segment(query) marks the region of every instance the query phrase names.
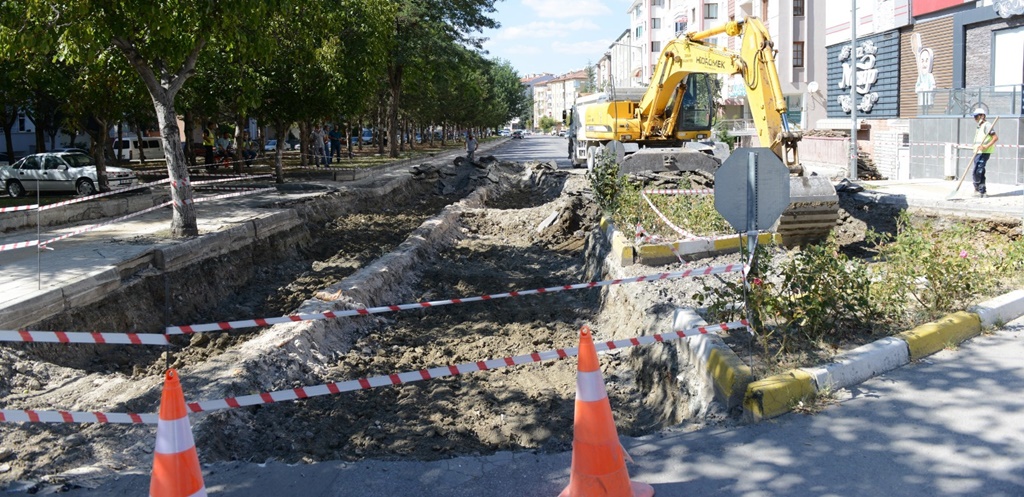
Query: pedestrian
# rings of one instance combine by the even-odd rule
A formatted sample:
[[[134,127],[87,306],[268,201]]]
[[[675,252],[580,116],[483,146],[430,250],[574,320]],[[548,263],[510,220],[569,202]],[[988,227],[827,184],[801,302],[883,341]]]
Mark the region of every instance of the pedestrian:
[[[973,177],[974,188],[977,195],[984,199],[987,195],[986,180],[986,166],[998,140],[998,136],[993,128],[992,123],[986,121],[986,112],[983,108],[979,107],[973,111],[973,116],[977,124],[974,140],[974,149],[975,153]]]
[[[216,138],[212,129],[212,124],[208,124],[203,130],[202,140],[204,151],[204,157],[206,165],[212,165],[214,162],[214,147]]]
[[[330,127],[330,131],[328,136],[330,140],[330,146],[332,155],[339,161],[342,157],[342,146],[341,148],[342,133],[337,125]]]
[[[474,153],[478,147],[478,143],[474,138],[472,134],[468,134],[467,137],[466,144],[467,158],[470,162],[474,162]]]
[[[310,137],[313,159],[314,163],[314,167],[320,167],[321,162],[325,168],[327,167],[325,145],[326,136],[321,126],[318,124],[315,125]]]

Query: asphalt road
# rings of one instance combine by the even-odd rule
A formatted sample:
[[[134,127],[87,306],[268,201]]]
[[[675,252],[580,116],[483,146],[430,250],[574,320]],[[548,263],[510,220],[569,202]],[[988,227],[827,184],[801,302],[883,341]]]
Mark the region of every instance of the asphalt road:
[[[521,139],[511,139],[500,149],[500,154],[496,154],[500,159],[519,162],[534,161],[555,161],[559,168],[570,168],[571,164],[568,158],[568,138],[562,137],[534,134],[528,135]]]

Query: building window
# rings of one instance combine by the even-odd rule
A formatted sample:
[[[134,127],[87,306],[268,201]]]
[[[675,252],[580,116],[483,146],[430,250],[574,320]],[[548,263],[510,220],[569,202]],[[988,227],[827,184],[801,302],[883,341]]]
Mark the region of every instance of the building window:
[[[654,6],[659,6],[657,7],[663,6],[663,0],[652,0],[652,1],[651,5]]]
[[[652,18],[651,23],[652,21],[652,29],[659,29],[661,26],[661,19],[659,18]]]
[[[684,33],[687,29],[687,21],[685,17],[684,18],[676,20],[675,25],[675,34],[678,36]]]
[[[635,38],[639,38],[642,36],[643,32],[643,27],[642,25],[638,25],[635,29]]]
[[[718,3],[710,3],[704,5],[704,19],[718,19]]]
[[[805,16],[805,0],[793,0],[793,15],[796,17],[800,17]]]
[[[793,41],[792,64],[794,68],[800,68],[804,67],[804,41]]]
[[[661,50],[660,41],[652,41],[651,44],[651,52],[654,53],[660,54]]]

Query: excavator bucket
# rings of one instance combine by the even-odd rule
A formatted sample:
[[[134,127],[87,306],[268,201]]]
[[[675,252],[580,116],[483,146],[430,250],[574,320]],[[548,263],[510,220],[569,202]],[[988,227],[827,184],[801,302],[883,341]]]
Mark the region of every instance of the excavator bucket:
[[[819,176],[808,176],[804,177],[790,176],[790,204],[780,217],[776,232],[782,236],[783,245],[791,247],[824,240],[835,226],[839,216],[838,196],[834,187],[827,178]]]
[[[838,194],[828,178],[818,176],[794,176],[790,175],[790,204],[781,216],[775,231],[782,236],[782,243],[790,248],[824,240],[835,226],[839,216]],[[646,172],[687,171],[702,171],[713,174],[720,165],[720,161],[707,153],[691,149],[675,148],[646,148],[626,156],[620,164],[620,174],[642,174]]]

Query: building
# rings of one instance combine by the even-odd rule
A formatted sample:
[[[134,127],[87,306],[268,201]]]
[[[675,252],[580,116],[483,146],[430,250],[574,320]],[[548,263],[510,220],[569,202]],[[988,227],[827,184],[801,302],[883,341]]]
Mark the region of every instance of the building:
[[[527,128],[533,129],[538,127],[540,117],[546,115],[549,110],[550,100],[547,94],[547,83],[556,77],[549,73],[541,73],[539,74],[529,74],[519,79],[532,103],[532,122],[525,124]]]
[[[541,102],[535,101],[535,111],[540,111],[536,115],[535,123],[539,123],[541,118],[546,116],[558,121],[563,121],[563,114],[567,114],[579,95],[581,89],[587,81],[587,72],[583,70],[575,71],[553,78],[542,85],[538,85],[535,95],[539,101],[542,96],[545,100]]]
[[[985,107],[990,119],[1001,118],[996,129],[1000,137],[999,147],[988,165],[988,181],[1015,184],[1022,182],[1021,147],[1021,91],[1024,84],[1024,20],[1017,0],[988,0],[966,3],[961,0],[857,0],[856,17],[852,12],[851,0],[829,1],[826,28],[828,66],[827,97],[828,118],[819,121],[818,126],[849,131],[853,128],[852,109],[857,108],[857,151],[872,158],[882,176],[895,179],[958,177],[969,164],[975,124],[970,115],[974,107]],[[857,20],[856,43],[852,43],[851,22]]]

